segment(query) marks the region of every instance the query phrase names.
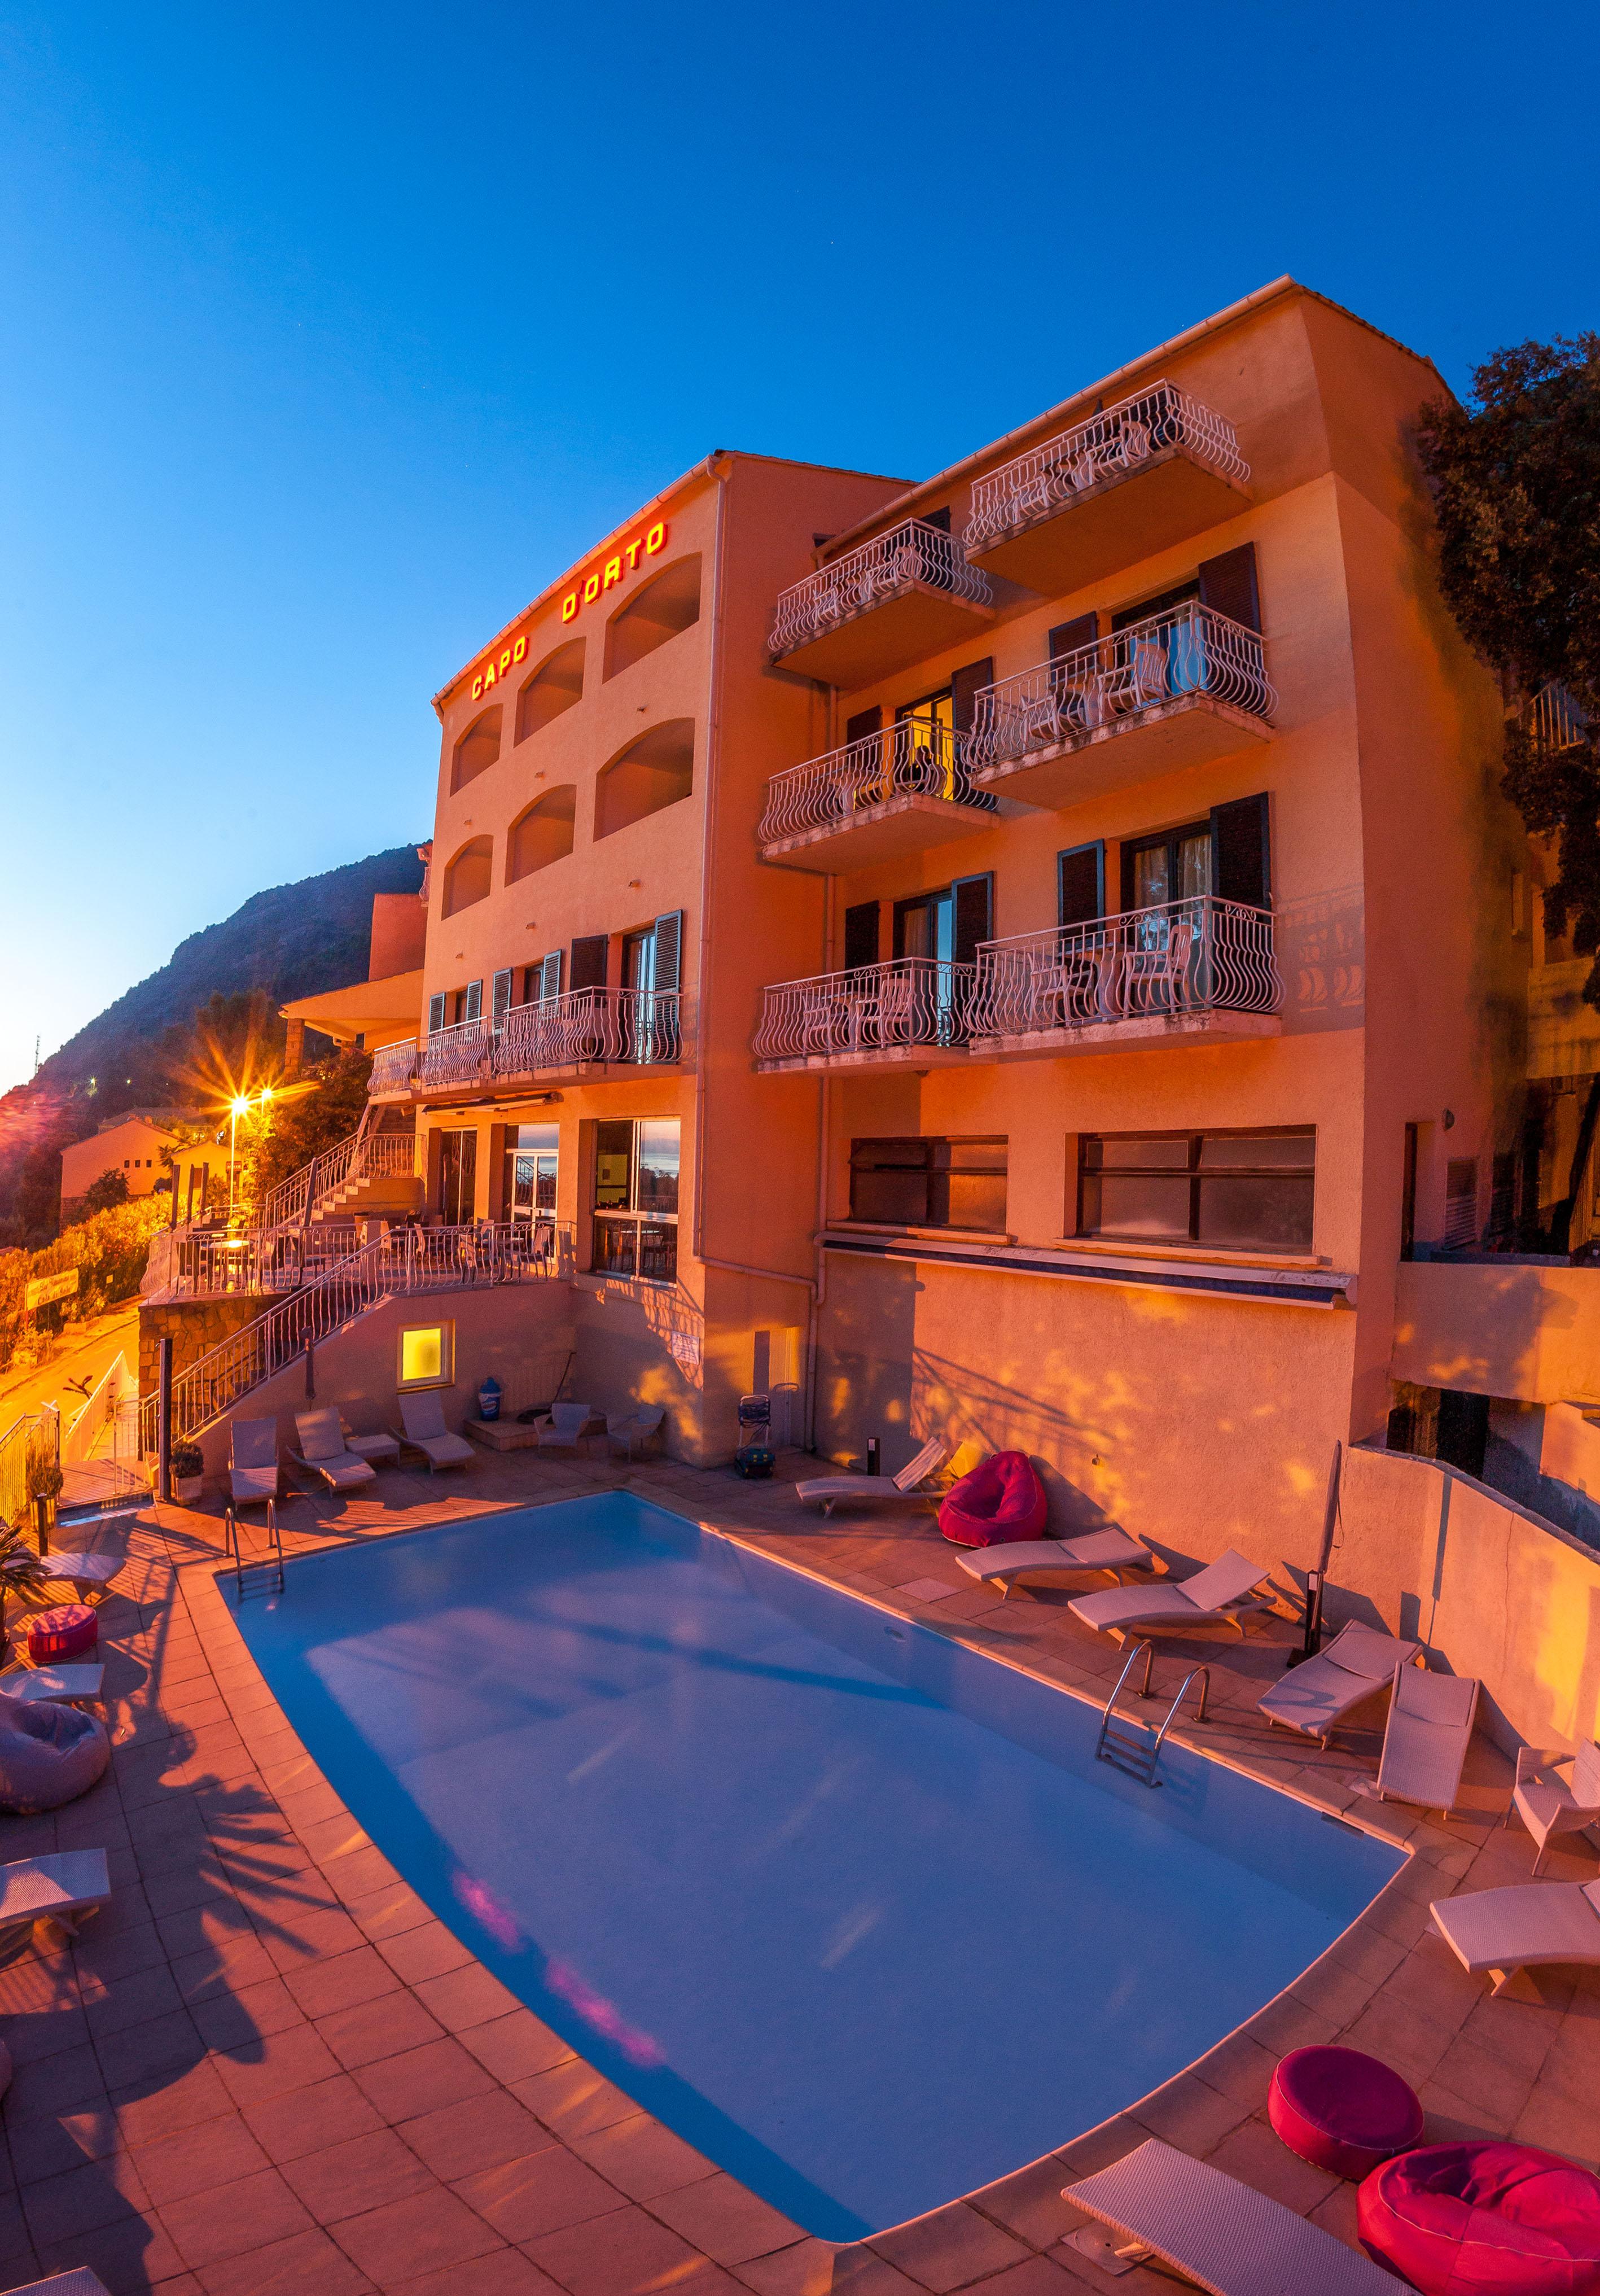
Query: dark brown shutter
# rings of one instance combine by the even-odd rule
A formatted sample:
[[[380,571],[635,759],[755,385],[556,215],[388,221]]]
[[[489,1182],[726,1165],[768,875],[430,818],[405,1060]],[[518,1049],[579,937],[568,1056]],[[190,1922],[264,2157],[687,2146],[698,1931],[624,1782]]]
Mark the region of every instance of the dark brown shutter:
[[[609,939],[606,934],[575,939],[571,945],[568,985],[573,991],[606,987]]]
[[[1058,856],[1058,923],[1065,927],[1094,921],[1103,914],[1105,849],[1103,840],[1060,852]]]
[[[1269,799],[1266,792],[1213,808],[1211,817],[1212,845],[1212,888],[1219,898],[1261,909],[1270,905]]]
[[[433,995],[429,999],[428,1013],[428,1032],[430,1036],[442,1030],[445,1024],[445,996],[443,992]]]
[[[951,514],[950,507],[946,506],[941,509],[918,514],[923,523],[948,534],[951,530]]]
[[[683,912],[680,910],[657,918],[655,925],[655,987],[657,991],[676,993],[681,986]]]
[[[968,734],[973,726],[976,698],[981,691],[993,683],[993,663],[992,658],[984,658],[954,670],[951,682],[952,728],[958,735]]]
[[[972,964],[979,944],[992,938],[992,873],[957,880],[953,886],[953,959],[956,964]]]
[[[1048,644],[1049,658],[1053,661],[1070,652],[1094,643],[1098,636],[1098,615],[1090,612],[1051,628],[1049,633]]]
[[[845,730],[846,743],[852,743],[878,734],[881,729],[883,714],[881,706],[875,705],[852,716],[847,719]]]
[[[873,901],[847,907],[845,918],[845,970],[854,972],[877,964],[879,958],[879,902]]]
[[[1254,543],[1247,543],[1201,563],[1197,571],[1202,604],[1256,632],[1261,629]]]
[[[1131,914],[1134,907],[1135,844],[1124,840],[1120,848],[1120,909],[1122,914]]]

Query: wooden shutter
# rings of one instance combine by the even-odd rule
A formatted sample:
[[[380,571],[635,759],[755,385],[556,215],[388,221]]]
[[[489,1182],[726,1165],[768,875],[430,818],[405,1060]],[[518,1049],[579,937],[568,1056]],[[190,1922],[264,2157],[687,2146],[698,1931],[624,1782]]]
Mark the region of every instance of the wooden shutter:
[[[1259,633],[1261,625],[1254,543],[1247,543],[1201,563],[1198,571],[1201,603]]]
[[[1131,913],[1134,906],[1135,857],[1138,848],[1136,842],[1124,840],[1120,847],[1120,910],[1124,914]]]
[[[492,996],[492,1022],[497,1031],[502,1026],[511,1004],[513,975],[511,968],[497,971],[493,977]]]
[[[1104,914],[1105,845],[1102,840],[1062,851],[1057,859],[1058,888],[1058,923],[1064,927],[1091,922]]]
[[[428,1032],[430,1036],[442,1030],[445,1025],[445,996],[441,992],[434,995],[429,998],[428,1014]]]
[[[953,959],[956,964],[972,964],[979,944],[992,938],[992,873],[956,880],[953,886]]]
[[[675,993],[681,988],[683,912],[680,910],[657,917],[655,925],[655,987],[657,991]]]
[[[1098,636],[1098,615],[1090,612],[1050,628],[1048,638],[1049,659],[1053,662],[1065,655],[1094,643]]]
[[[1269,797],[1263,793],[1215,808],[1211,815],[1212,846],[1212,888],[1219,898],[1265,909],[1270,903]]]
[[[473,1023],[480,1021],[482,1009],[482,981],[480,978],[468,984],[465,993],[465,1004],[462,1018],[465,1022]]]
[[[978,693],[994,682],[993,658],[984,658],[957,669],[953,674],[951,684],[953,732],[959,736],[969,733],[973,727],[976,699]]]
[[[560,995],[563,962],[563,952],[557,950],[547,955],[542,959],[538,971],[540,975],[538,991],[541,1001],[551,1001]]]
[[[845,918],[845,970],[854,972],[877,964],[879,959],[880,902],[873,901],[847,907]]]
[[[868,738],[881,731],[883,713],[881,706],[875,705],[850,717],[846,721],[845,736],[847,744]]]
[[[607,981],[608,939],[605,934],[575,939],[571,945],[568,980],[570,989],[575,991],[605,987]]]

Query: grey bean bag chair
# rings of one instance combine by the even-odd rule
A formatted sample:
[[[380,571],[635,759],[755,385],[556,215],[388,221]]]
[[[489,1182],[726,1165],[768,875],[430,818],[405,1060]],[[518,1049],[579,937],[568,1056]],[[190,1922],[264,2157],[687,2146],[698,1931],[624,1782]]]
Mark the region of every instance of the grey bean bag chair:
[[[106,1726],[97,1718],[69,1706],[46,1702],[27,1702],[0,1692],[0,1810],[30,1816],[55,1808],[84,1793],[100,1778],[109,1764],[111,1748]]]

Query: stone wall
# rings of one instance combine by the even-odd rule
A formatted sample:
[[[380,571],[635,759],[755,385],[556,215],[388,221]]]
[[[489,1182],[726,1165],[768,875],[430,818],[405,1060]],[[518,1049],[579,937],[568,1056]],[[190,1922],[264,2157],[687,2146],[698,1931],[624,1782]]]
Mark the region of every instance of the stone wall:
[[[174,1378],[210,1349],[223,1342],[273,1304],[266,1295],[238,1292],[198,1300],[141,1305],[139,1319],[139,1390],[141,1398],[156,1393],[159,1382],[159,1344],[161,1337],[172,1337]]]

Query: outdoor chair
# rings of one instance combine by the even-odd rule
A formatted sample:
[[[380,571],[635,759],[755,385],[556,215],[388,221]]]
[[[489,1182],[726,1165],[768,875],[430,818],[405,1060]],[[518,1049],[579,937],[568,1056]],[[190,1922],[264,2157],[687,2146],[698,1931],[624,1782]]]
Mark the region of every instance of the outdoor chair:
[[[86,1662],[18,1669],[0,1675],[0,1693],[28,1703],[55,1702],[72,1705],[100,1702],[103,1695],[104,1665]]]
[[[76,1934],[78,1922],[102,1906],[112,1896],[105,1850],[87,1848],[41,1856],[0,1866],[0,1940],[15,1939],[43,1918],[55,1921],[70,1936]]]
[[[631,1464],[635,1442],[642,1445],[653,1436],[658,1436],[664,1423],[665,1411],[661,1407],[639,1407],[624,1414],[608,1414],[606,1423],[608,1443],[625,1445],[628,1460]]]
[[[441,1467],[469,1464],[478,1456],[468,1440],[448,1431],[445,1423],[441,1397],[436,1390],[403,1395],[398,1398],[403,1428],[392,1431],[402,1447],[420,1451],[429,1462],[431,1472],[437,1472]]]
[[[127,1556],[53,1550],[44,1559],[49,1578],[54,1581],[71,1585],[78,1600],[86,1602],[102,1597],[127,1566]]]
[[[337,1409],[327,1407],[295,1415],[301,1449],[290,1454],[296,1462],[325,1481],[334,1490],[341,1491],[356,1488],[376,1478],[371,1463],[346,1447],[341,1419]]]
[[[1150,1550],[1121,1529],[1111,1527],[1070,1538],[1034,1540],[971,1549],[956,1548],[954,1560],[979,1583],[999,1585],[1006,1600],[1015,1581],[1024,1577],[1110,1572],[1121,1585],[1123,1570],[1152,1570],[1155,1559]]]
[[[1435,1928],[1469,1974],[1489,1973],[1495,1996],[1510,1993],[1521,1971],[1539,1965],[1600,1965],[1600,1881],[1585,1884],[1535,1882],[1466,1893],[1432,1902],[1430,1911]]]
[[[536,1424],[538,1447],[576,1448],[580,1440],[606,1425],[604,1419],[590,1404],[583,1402],[559,1402],[552,1405],[549,1416]]]
[[[1368,1790],[1379,1799],[1394,1799],[1440,1810],[1447,1819],[1456,1801],[1474,1722],[1480,1688],[1478,1681],[1400,1664],[1394,1669],[1392,1696],[1378,1775]]]
[[[828,1515],[840,1500],[872,1505],[896,1500],[935,1496],[931,1483],[948,1456],[948,1447],[937,1439],[930,1440],[899,1473],[888,1479],[858,1474],[850,1474],[811,1480],[796,1485],[796,1495],[804,1503],[820,1503]]]
[[[1163,1580],[1148,1587],[1107,1589],[1073,1599],[1067,1607],[1081,1622],[1097,1630],[1116,1635],[1202,1627],[1231,1626],[1244,1639],[1244,1613],[1269,1606],[1269,1598],[1257,1596],[1255,1591],[1270,1572],[1232,1549],[1183,1582]]]
[[[1398,1669],[1413,1663],[1420,1645],[1351,1620],[1325,1650],[1289,1670],[1256,1703],[1269,1722],[1317,1738],[1325,1748],[1333,1731],[1360,1705],[1392,1685]]]
[[[1527,1747],[1518,1751],[1514,1792],[1504,1820],[1508,1825],[1513,1810],[1522,1816],[1537,1846],[1532,1871],[1537,1875],[1551,1841],[1561,1833],[1580,1832],[1600,1820],[1600,1745],[1588,1740],[1571,1757]]]
[[[264,1419],[234,1419],[230,1427],[230,1494],[235,1507],[268,1502],[277,1496],[279,1475],[276,1420]]]

